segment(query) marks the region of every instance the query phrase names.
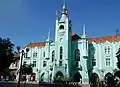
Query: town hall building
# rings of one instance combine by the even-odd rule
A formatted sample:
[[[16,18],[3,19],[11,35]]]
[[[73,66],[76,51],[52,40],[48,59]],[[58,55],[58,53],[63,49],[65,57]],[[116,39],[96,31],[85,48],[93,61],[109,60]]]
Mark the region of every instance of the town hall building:
[[[61,17],[59,17],[57,11],[56,14],[55,39],[53,40],[50,39],[50,34],[48,34],[48,37],[46,41],[44,42],[34,43],[30,43],[24,48],[21,50],[27,50],[25,49],[29,48],[29,52],[27,53],[27,57],[24,57],[22,63],[31,64],[33,64],[33,73],[35,74],[36,78],[35,80],[40,81],[38,80],[47,81],[53,81],[55,77],[56,78],[60,76],[64,76],[73,78],[75,82],[76,81],[89,82],[89,77],[92,72],[94,72],[98,74],[98,76],[102,78],[105,74],[109,72],[114,73],[115,70],[117,69],[116,64],[117,59],[116,58],[116,53],[118,49],[120,46],[120,37],[119,35],[115,36],[98,37],[94,38],[88,38],[86,34],[86,28],[84,24],[83,27],[83,33],[80,37],[80,35],[78,35],[72,31],[72,22],[69,17],[68,12],[68,10],[64,4],[62,10],[61,15]]]

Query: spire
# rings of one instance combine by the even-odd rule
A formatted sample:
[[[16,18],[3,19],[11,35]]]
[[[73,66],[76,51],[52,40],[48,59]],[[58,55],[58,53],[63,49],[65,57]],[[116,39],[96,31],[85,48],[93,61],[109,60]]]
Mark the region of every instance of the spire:
[[[56,20],[58,20],[58,11],[56,9]]]
[[[66,14],[67,15],[68,14],[68,10],[66,8],[66,1],[64,0],[64,2],[62,10],[62,14]]]
[[[83,28],[83,38],[86,38],[86,27],[84,23]]]
[[[66,1],[64,0],[63,9],[67,8],[66,7]]]
[[[49,27],[48,36],[48,42],[50,39],[50,29]]]

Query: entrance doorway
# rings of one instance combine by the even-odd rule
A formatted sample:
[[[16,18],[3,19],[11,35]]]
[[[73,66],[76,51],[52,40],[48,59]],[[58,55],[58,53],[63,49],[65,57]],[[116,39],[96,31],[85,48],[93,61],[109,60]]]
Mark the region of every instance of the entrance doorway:
[[[56,74],[56,78],[59,77],[63,76],[63,73],[60,71],[59,70]]]
[[[80,73],[78,72],[75,73],[73,79],[74,77],[73,81],[74,79],[74,82],[82,82],[82,77]]]

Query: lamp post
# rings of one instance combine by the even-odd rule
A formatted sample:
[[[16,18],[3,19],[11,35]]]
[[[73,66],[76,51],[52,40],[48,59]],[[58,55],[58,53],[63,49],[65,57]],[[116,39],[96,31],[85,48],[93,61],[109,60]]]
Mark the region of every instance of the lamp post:
[[[17,87],[20,87],[20,80],[21,80],[21,67],[22,67],[22,61],[24,56],[27,57],[27,54],[29,50],[29,48],[26,48],[26,53],[24,51],[23,49],[21,53],[23,54],[21,55],[20,70],[19,70],[19,74],[18,74],[19,76],[18,76],[18,84],[17,84]],[[25,55],[26,54],[26,55]]]
[[[49,81],[49,67],[50,69],[49,64],[48,62],[48,69],[46,69],[46,70],[48,74],[48,83]],[[48,57],[47,58],[46,57],[47,63],[50,58]]]

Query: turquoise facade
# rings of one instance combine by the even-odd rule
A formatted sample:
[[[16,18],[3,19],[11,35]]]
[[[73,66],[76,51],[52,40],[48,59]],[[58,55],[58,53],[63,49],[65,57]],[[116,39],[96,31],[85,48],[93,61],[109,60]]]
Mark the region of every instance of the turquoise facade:
[[[37,43],[31,43],[26,46],[23,50],[24,50],[27,48],[29,48],[30,49],[27,55],[29,57],[23,59],[23,62],[25,62],[28,64],[32,63],[33,65],[33,71],[36,75],[36,80],[39,81],[39,80],[46,81],[53,81],[55,77],[62,76],[70,77],[74,79],[74,80],[78,80],[84,82],[89,82],[89,75],[93,72],[97,73],[101,79],[107,72],[109,72],[113,73],[113,72],[116,68],[116,58],[115,54],[117,51],[119,44],[119,42],[110,42],[106,40],[104,43],[99,42],[99,43],[89,41],[90,39],[86,37],[86,32],[85,34],[86,29],[84,24],[83,27],[83,34],[82,36],[78,36],[78,35],[72,32],[72,23],[69,17],[67,8],[64,6],[63,6],[61,14],[61,17],[58,17],[58,13],[56,12],[55,40],[51,40],[50,37],[50,33],[48,34],[48,38],[45,42]],[[105,53],[109,51],[104,48],[109,46],[110,48],[110,53],[107,54]],[[40,46],[37,45],[33,47],[30,46],[28,46],[32,44],[39,44]],[[95,64],[93,66],[93,60]]]

